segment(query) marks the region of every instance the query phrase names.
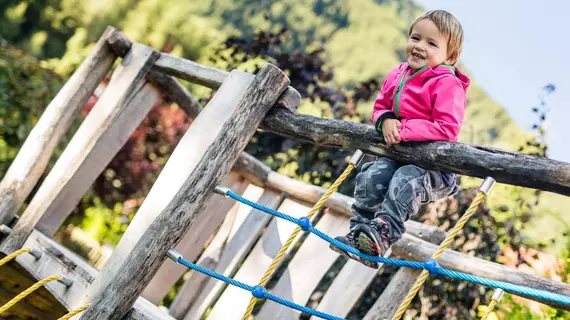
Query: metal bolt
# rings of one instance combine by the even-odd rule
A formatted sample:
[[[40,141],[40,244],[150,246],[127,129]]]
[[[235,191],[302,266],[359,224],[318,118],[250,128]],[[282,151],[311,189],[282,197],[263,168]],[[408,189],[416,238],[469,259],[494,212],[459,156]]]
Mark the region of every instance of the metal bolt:
[[[43,253],[39,250],[34,248],[33,247],[29,253],[31,255],[37,260],[41,258],[42,254]]]
[[[1,226],[0,224],[0,234],[2,234],[6,236],[8,236],[12,231],[12,229],[6,225],[2,224]]]
[[[59,280],[57,281],[63,284],[67,287],[69,287],[73,284],[73,280],[70,278],[66,276],[61,276]]]

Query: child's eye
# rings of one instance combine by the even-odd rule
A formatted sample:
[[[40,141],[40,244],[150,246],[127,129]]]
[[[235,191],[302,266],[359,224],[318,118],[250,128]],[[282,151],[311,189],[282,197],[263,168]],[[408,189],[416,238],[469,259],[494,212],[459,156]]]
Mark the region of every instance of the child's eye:
[[[419,40],[419,37],[417,36],[412,36],[411,39],[415,40]]]
[[[429,45],[436,47],[437,47],[437,44],[433,42],[429,42]]]

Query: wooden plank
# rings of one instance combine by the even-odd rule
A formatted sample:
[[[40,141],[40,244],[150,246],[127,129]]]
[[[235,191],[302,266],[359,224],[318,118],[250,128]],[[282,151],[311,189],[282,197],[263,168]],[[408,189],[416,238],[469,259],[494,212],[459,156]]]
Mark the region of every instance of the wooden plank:
[[[77,255],[50,238],[35,229],[26,241],[24,247],[39,249],[42,253],[41,257],[37,260],[32,256],[28,254],[21,255],[15,259],[20,268],[20,274],[30,279],[26,282],[22,282],[20,287],[27,287],[39,279],[54,275],[64,275],[74,281],[68,289],[58,282],[51,282],[36,291],[42,293],[44,289],[48,292],[63,306],[72,311],[82,305],[81,296],[98,275],[98,271]],[[156,320],[161,319],[170,320],[174,319],[143,298],[138,298],[132,309],[124,319],[151,320]],[[44,319],[44,317],[39,317],[38,319]]]
[[[112,255],[102,269],[103,279],[108,279],[118,272],[119,268],[124,264],[127,257],[141,238],[143,234],[156,218],[168,205],[182,186],[186,179],[193,171],[201,159],[201,155],[205,152],[221,130],[219,124],[227,121],[243,95],[251,79],[249,75],[235,71],[208,104],[214,108],[205,108],[189,128],[180,141],[162,170],[128,228],[117,245]],[[203,123],[196,120],[201,118],[205,119]],[[222,109],[216,106],[225,106]]]
[[[19,209],[32,190],[44,171],[55,148],[69,128],[79,110],[83,107],[98,85],[108,73],[117,57],[107,43],[107,37],[113,28],[107,28],[87,57],[46,108],[38,122],[31,131],[0,184],[0,224],[9,222]]]
[[[204,214],[196,218],[184,237],[176,247],[176,250],[184,256],[189,261],[195,261],[200,254],[204,250],[204,245],[223,221],[225,217],[235,204],[235,200],[228,198],[223,198],[217,197],[211,199],[204,210]],[[155,276],[144,290],[142,295],[151,302],[157,305],[162,301],[169,291],[188,269],[184,266],[179,264],[167,258]],[[231,174],[223,179],[224,185],[231,186],[237,194],[242,194],[249,183],[237,175]]]
[[[149,47],[136,43],[114,73],[109,86],[76,133],[24,213],[0,248],[3,252],[8,254],[15,250],[19,249],[41,218],[42,222],[37,228],[48,235],[53,235],[80,200],[80,198],[119,150],[150,109],[159,95],[158,91],[149,84],[145,85],[145,78],[159,54]]]
[[[335,278],[318,305],[317,310],[343,318],[347,316],[354,306],[359,300],[382,267],[382,263],[379,269],[373,269],[351,259],[349,259]],[[309,319],[314,320],[320,318],[313,316]],[[389,256],[391,252],[388,252],[385,257]],[[338,302],[342,296],[342,303]]]
[[[235,231],[228,240],[219,257],[204,255],[204,259],[200,259],[206,264],[209,260],[213,268],[216,272],[229,276],[233,273],[237,266],[243,262],[250,250],[258,239],[265,227],[271,219],[270,215],[240,203],[240,209],[244,208],[247,217],[243,223]],[[170,314],[177,319],[183,317],[191,319],[198,317],[204,313],[207,309],[220,295],[224,287],[223,283],[215,279],[210,278],[200,273],[195,272],[191,272],[189,277],[184,284],[170,308]],[[257,202],[270,208],[275,209],[279,206],[282,201],[282,196],[271,190],[264,190],[263,194]]]
[[[226,104],[213,104],[203,110],[188,131],[190,136],[204,144],[209,145],[204,140],[214,136],[213,140],[206,150],[195,155],[201,159],[168,206],[164,209],[147,229],[116,273],[109,274],[107,267],[111,262],[112,257],[103,269],[101,276],[92,284],[88,301],[94,301],[83,315],[81,319],[121,319],[131,308],[136,299],[153,277],[164,260],[168,250],[175,247],[195,218],[201,214],[215,187],[230,170],[239,155],[245,148],[248,142],[256,131],[259,124],[290,83],[286,75],[279,68],[267,63],[254,78],[233,112],[229,113]],[[205,117],[209,109],[222,109],[228,114],[226,120]],[[215,96],[220,96],[225,82]],[[200,128],[209,129],[203,135]],[[139,272],[143,267],[146,272]]]
[[[250,285],[256,285],[272,262],[274,258],[297,225],[282,219],[273,219],[270,223],[260,239],[245,260],[233,278]],[[212,309],[208,314],[207,320],[220,320],[241,319],[247,308],[248,303],[251,297],[251,293],[239,288],[232,286],[228,286],[221,295]],[[312,206],[295,202],[289,199],[285,199],[278,210],[297,218],[305,216],[310,210]],[[293,248],[300,237],[300,234],[290,246],[288,252]],[[199,316],[185,317],[185,320],[190,320],[199,319]]]
[[[280,278],[276,285],[270,293],[301,305],[305,305],[313,292],[322,278],[340,255],[328,248],[328,243],[311,233],[301,246],[289,263],[286,270]],[[330,212],[322,217],[315,226],[325,234],[345,234],[349,229],[349,219],[342,215],[334,214]],[[270,301],[265,303],[255,318],[261,320],[276,319],[298,319],[301,313],[295,310]]]
[[[20,319],[24,320],[41,319],[57,319],[67,313],[67,309],[54,297],[48,289],[42,286],[25,298],[13,306],[8,310],[1,314],[1,318],[6,319]],[[3,305],[22,292],[37,282],[35,278],[14,260],[0,267],[0,305]],[[0,254],[0,258],[4,258],[5,254]]]

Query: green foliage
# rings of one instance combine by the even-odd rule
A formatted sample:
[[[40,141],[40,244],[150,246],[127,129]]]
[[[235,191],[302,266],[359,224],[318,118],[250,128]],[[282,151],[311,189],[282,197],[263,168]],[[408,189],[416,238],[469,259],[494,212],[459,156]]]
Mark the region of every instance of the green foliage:
[[[53,72],[41,66],[40,62],[21,51],[5,44],[0,44],[0,179],[3,177],[25,139],[36,124],[44,109],[63,85],[63,79]]]

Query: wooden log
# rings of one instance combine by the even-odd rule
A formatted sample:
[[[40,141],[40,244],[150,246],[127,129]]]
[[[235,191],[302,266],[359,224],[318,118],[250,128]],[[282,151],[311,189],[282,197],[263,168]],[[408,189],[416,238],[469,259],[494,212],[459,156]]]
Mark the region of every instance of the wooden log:
[[[220,253],[218,258],[215,252],[209,255],[203,255],[201,259],[205,266],[208,260],[211,262],[212,270],[228,276],[232,274],[237,267],[246,259],[247,255],[260,236],[263,230],[271,219],[270,215],[242,204],[240,204],[240,210],[244,209],[247,216],[242,225],[233,227],[239,227],[230,237]],[[220,295],[224,287],[224,283],[206,276],[197,272],[191,272],[175,299],[170,307],[170,314],[177,319],[194,319],[202,315],[214,302]],[[264,190],[258,203],[273,209],[277,208],[283,199],[282,195],[270,190]]]
[[[195,261],[204,249],[204,245],[223,221],[225,216],[234,209],[236,202],[230,198],[221,198],[217,197],[211,199],[204,210],[204,213],[195,220],[175,249],[189,261]],[[162,301],[169,291],[182,276],[186,272],[188,271],[186,267],[168,259],[164,263],[145,289],[142,295],[151,302],[157,305]],[[232,186],[236,189],[237,194],[242,194],[249,184],[246,180],[235,174],[230,174],[222,180]]]
[[[76,206],[82,196],[119,150],[145,116],[159,96],[159,92],[150,84],[145,84],[145,77],[158,56],[157,52],[146,46],[138,44],[133,46],[130,54],[125,57],[122,63],[113,74],[109,87],[86,118],[53,168],[28,207],[0,248],[3,252],[8,254],[15,250],[19,249],[39,221],[38,229],[48,235],[53,235]]]
[[[162,53],[160,58],[156,61],[155,66],[156,70],[169,74],[188,81],[194,83],[216,90],[228,75],[228,72],[204,65],[185,59],[173,55]],[[292,87],[288,87],[286,91],[282,96],[277,103],[277,107],[283,108],[290,112],[295,113],[300,105],[301,99],[299,92]]]
[[[301,305],[306,305],[307,302],[322,278],[340,255],[328,248],[328,243],[311,233],[301,246],[289,263],[286,269],[275,286],[270,292],[275,295]],[[346,234],[349,229],[349,220],[346,216],[335,214],[331,212],[324,214],[316,224],[316,228],[326,234],[337,235]],[[281,319],[299,319],[301,313],[298,311],[274,302],[268,300],[263,306],[255,318],[260,320]]]
[[[221,128],[221,124],[228,120],[251,80],[248,74],[235,71],[227,80],[209,104],[212,108],[204,109],[182,138],[159,175],[131,223],[121,238],[112,255],[102,270],[102,279],[108,279],[118,272],[119,268],[124,264],[128,256],[147,229],[155,219],[168,205],[198,164],[203,154],[214,141]],[[181,248],[192,246],[185,243],[180,244]],[[178,269],[181,276],[184,269],[182,265]],[[209,237],[211,232],[200,237]],[[205,119],[202,123],[196,121],[199,119]],[[229,208],[221,214],[225,214]],[[198,219],[205,219],[199,216]],[[224,218],[219,218],[219,222]],[[167,267],[168,262],[164,262]]]
[[[258,241],[233,278],[244,283],[251,285],[256,285],[260,280],[285,242],[296,227],[296,225],[288,221],[281,219],[272,219],[259,241]],[[246,310],[252,294],[240,288],[228,285],[208,314],[207,320],[240,320]],[[299,218],[305,216],[311,210],[310,204],[295,202],[289,199],[285,199],[278,210],[285,212],[294,217]],[[202,314],[193,314],[189,313],[183,320],[190,320],[201,319]],[[289,253],[299,240],[301,236],[300,233],[293,241],[286,253]],[[278,263],[277,268],[283,263],[283,259]]]
[[[409,142],[396,145],[392,147],[386,147],[381,137],[372,126],[347,121],[324,119],[306,115],[293,114],[276,108],[270,112],[260,127],[268,131],[300,141],[326,147],[354,150],[359,149],[366,153],[390,158],[401,162],[414,164],[427,169],[446,171],[479,178],[494,177],[496,182],[543,190],[570,196],[570,164],[563,162],[541,157],[506,151],[494,148],[450,142]]]
[[[87,57],[46,108],[38,122],[31,131],[0,184],[0,224],[8,223],[20,208],[43,173],[55,148],[69,128],[79,110],[83,107],[98,85],[111,69],[117,57],[107,43],[107,37],[112,28],[108,28],[98,41]]]
[[[570,284],[565,283],[537,276],[508,267],[464,254],[451,250],[446,250],[438,261],[442,267],[453,270],[478,276],[543,290],[560,293],[561,294],[570,295]],[[401,240],[394,244],[393,249],[393,254],[407,260],[420,261],[430,258],[439,246],[405,233]],[[524,296],[523,297],[565,310],[570,310],[570,306],[556,303],[532,297]]]
[[[26,254],[21,255],[11,262],[17,262],[16,266],[20,276],[28,278],[27,282],[20,283],[20,291],[40,279],[54,275],[64,275],[74,281],[69,288],[58,282],[50,282],[35,292],[45,302],[49,301],[58,317],[68,312],[56,307],[56,302],[69,310],[73,310],[83,305],[81,297],[84,292],[98,276],[98,271],[78,256],[52,239],[35,230],[34,230],[25,243],[25,248],[34,248],[39,250],[43,253],[37,261],[33,256]],[[138,298],[131,310],[123,319],[136,320],[175,320],[173,318],[143,298]],[[45,313],[35,319],[50,319]],[[44,294],[49,291],[50,296]]]
[[[374,304],[365,315],[364,320],[371,320],[378,319],[387,320],[391,319],[408,293],[411,289],[420,275],[422,270],[406,268],[400,268],[393,277],[388,285]],[[446,238],[446,232],[437,229],[437,231],[427,235],[423,230],[413,227],[408,229],[408,233],[425,236],[425,240],[431,243],[438,245]]]
[[[94,301],[80,319],[120,319],[129,311],[136,299],[152,278],[166,257],[166,252],[177,244],[191,223],[202,211],[206,203],[212,195],[215,186],[229,172],[235,161],[257,129],[257,127],[269,110],[277,101],[290,82],[283,72],[271,64],[266,64],[255,77],[240,100],[237,106],[226,121],[207,117],[208,109],[221,109],[229,113],[224,103],[204,108],[188,131],[191,138],[198,139],[200,123],[210,131],[204,136],[200,135],[201,143],[208,135],[215,136],[213,143],[209,145],[191,174],[171,201],[144,233],[117,272],[108,277],[100,276],[91,286],[89,300]],[[102,275],[109,264],[111,259],[103,269]],[[221,89],[215,96],[220,96]],[[144,268],[145,272],[139,272]]]
[[[149,80],[163,92],[169,93],[167,95],[180,106],[191,119],[195,118],[202,108],[200,104],[195,99],[181,83],[175,78],[164,74],[155,70],[151,70],[147,76]],[[116,54],[121,57],[125,56],[132,46],[132,42],[121,32],[113,28],[109,34],[107,40],[109,44]]]

